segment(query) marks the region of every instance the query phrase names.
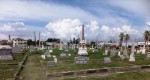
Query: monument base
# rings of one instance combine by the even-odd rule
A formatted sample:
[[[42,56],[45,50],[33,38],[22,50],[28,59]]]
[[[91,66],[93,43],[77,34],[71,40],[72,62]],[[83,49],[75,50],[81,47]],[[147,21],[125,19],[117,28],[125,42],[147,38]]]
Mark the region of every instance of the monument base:
[[[79,56],[88,56],[88,53],[86,48],[79,48],[78,53]]]

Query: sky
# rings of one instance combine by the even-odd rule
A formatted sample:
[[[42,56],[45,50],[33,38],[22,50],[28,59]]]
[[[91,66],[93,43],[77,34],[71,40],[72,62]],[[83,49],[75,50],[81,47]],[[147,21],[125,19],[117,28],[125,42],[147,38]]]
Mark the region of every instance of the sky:
[[[0,40],[4,39],[8,39],[8,35],[11,35],[11,38],[15,38],[19,37],[25,39],[34,39],[33,31],[34,33],[35,31],[37,39],[40,32],[42,40],[45,40],[48,38],[60,38],[63,42],[63,40],[66,41],[71,39],[75,37],[76,38],[81,37],[81,31],[82,27],[80,26],[84,25],[85,27],[85,37],[87,41],[108,41],[110,40],[115,41],[119,41],[119,37],[118,37],[121,32],[125,34],[129,34],[130,36],[130,41],[138,40],[142,40],[143,38],[143,34],[145,30],[150,30],[150,4],[149,6],[150,1],[148,0],[1,0],[0,3]]]

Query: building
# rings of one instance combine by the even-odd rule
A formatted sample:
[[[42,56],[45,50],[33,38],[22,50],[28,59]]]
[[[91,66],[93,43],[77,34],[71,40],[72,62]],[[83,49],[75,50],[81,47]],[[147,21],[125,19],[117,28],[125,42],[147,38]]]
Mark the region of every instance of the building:
[[[22,47],[26,47],[27,45],[27,40],[26,40],[19,38],[15,38],[11,41],[13,42],[13,47],[18,46]]]
[[[96,44],[98,48],[103,47],[113,47],[111,46],[115,47],[119,46],[119,44],[115,42],[110,43],[112,42],[106,42],[100,41],[102,42],[97,42]]]

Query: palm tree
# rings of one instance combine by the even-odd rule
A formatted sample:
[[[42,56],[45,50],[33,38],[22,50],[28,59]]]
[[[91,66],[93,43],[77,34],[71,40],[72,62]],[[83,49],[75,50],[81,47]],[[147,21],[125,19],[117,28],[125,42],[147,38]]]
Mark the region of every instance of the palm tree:
[[[149,39],[148,40],[149,36],[149,32],[150,33],[147,29],[144,33],[145,46],[147,47],[147,42]]]
[[[124,36],[123,32],[122,34],[121,32],[119,36],[120,40],[120,46],[122,50],[122,44]]]
[[[130,38],[129,34],[127,34],[124,36],[126,43],[126,49],[127,47],[127,42]]]

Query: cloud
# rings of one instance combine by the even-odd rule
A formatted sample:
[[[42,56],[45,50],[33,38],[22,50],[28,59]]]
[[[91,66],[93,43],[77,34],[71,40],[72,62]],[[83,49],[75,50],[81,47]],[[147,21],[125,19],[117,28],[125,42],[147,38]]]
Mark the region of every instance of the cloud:
[[[149,13],[150,12],[149,7],[150,7],[149,4],[149,0],[129,0],[131,1],[125,0],[109,0],[109,2],[108,3],[112,5],[123,9],[133,13],[136,14],[146,16],[150,16]]]
[[[54,22],[50,22],[44,27],[49,31],[51,32],[48,34],[53,34],[50,36],[54,37],[58,37],[65,38],[75,37],[75,34],[77,38],[77,36],[80,32],[81,31],[81,27],[79,27],[83,24],[82,23],[79,19],[61,19],[63,20],[59,20]]]
[[[0,7],[0,19],[3,20],[13,20],[32,19],[46,21],[52,20],[56,20],[62,18],[78,18],[84,20],[86,18],[88,19],[86,20],[96,19],[96,17],[89,12],[77,7],[75,7],[64,5],[53,3],[54,2],[45,3],[41,1],[18,1],[20,0],[11,1],[3,0],[2,2],[1,0]],[[8,5],[9,3],[9,7]]]
[[[150,22],[149,20],[146,24],[149,26],[150,26]]]
[[[1,28],[0,31],[3,32],[13,31],[20,30],[25,30],[26,29],[24,23],[22,22],[14,22],[16,23],[11,23],[5,24],[1,27],[0,28]]]

